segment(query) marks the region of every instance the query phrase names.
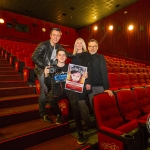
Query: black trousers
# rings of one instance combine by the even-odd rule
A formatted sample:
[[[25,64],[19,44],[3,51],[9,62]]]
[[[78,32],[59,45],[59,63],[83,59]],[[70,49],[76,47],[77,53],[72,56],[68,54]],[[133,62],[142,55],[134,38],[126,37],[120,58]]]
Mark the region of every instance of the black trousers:
[[[81,115],[79,106],[78,101],[79,97],[78,99],[78,93],[76,93],[76,92],[64,89],[61,94],[62,95],[57,96],[59,97],[54,97],[53,95],[49,93],[48,96],[48,101],[51,107],[55,114],[56,115],[62,115],[61,111],[58,105],[58,101],[62,99],[67,98],[69,100],[73,113],[73,117],[74,117],[77,129],[77,132],[83,131],[82,130]]]

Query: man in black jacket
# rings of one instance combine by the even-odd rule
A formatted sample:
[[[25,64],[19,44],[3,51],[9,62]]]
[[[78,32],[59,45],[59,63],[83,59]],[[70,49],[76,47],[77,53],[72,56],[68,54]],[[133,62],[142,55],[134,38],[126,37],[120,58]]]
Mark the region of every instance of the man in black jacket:
[[[111,90],[109,90],[108,74],[107,70],[106,63],[104,56],[101,54],[99,54],[97,53],[98,49],[98,43],[95,39],[91,39],[88,43],[88,48],[90,55],[91,53],[92,69],[92,93],[89,94],[89,100],[92,108],[93,108],[92,99],[93,95],[100,93],[107,92],[111,97],[113,94]]]
[[[58,28],[52,28],[52,30],[50,32],[50,40],[49,40],[39,43],[32,55],[32,59],[35,64],[35,68],[34,70],[37,75],[39,81],[40,87],[39,105],[39,113],[43,121],[47,122],[51,122],[51,121],[46,112],[46,99],[45,92],[47,92],[47,88],[44,85],[44,71],[45,67],[50,65],[55,61],[56,57],[56,53],[57,49],[61,47],[58,43],[61,37],[62,33],[60,29]]]

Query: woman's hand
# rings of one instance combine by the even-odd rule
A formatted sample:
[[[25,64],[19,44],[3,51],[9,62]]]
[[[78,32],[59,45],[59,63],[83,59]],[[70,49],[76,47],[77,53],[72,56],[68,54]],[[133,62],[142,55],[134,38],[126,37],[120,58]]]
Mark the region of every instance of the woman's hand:
[[[85,72],[83,75],[83,76],[86,80],[88,77],[88,72]]]
[[[91,89],[91,85],[90,84],[86,84],[86,90],[90,90]]]
[[[48,77],[49,75],[49,70],[50,66],[46,66],[44,70],[45,77]]]

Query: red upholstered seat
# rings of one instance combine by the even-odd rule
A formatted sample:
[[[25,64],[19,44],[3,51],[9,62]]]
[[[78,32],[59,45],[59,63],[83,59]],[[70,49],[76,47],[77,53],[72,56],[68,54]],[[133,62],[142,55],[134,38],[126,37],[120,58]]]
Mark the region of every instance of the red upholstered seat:
[[[146,114],[150,113],[150,99],[148,97],[146,89],[142,87],[137,87],[133,89],[132,90],[134,94],[135,100],[135,101],[139,110],[144,113]]]
[[[138,68],[138,72],[141,73],[143,73],[143,68]]]
[[[127,73],[127,69],[124,67],[120,67],[120,73]]]
[[[130,82],[131,87],[134,87],[139,86],[138,80],[136,74],[132,73],[129,73],[128,75]]]
[[[125,88],[130,89],[130,83],[129,78],[127,73],[119,73],[120,77],[121,85],[122,88]]]
[[[140,111],[137,106],[135,102],[135,99],[132,91],[128,89],[123,89],[125,90],[120,90],[116,92],[116,95],[117,99],[120,112],[124,119],[129,121],[130,120],[137,119],[138,121],[138,119],[144,121],[143,122],[146,126],[147,116],[149,115],[145,115],[145,119],[143,120],[142,119],[141,117],[143,117],[142,113]]]
[[[150,85],[150,75],[147,73],[143,73],[144,77],[145,80],[148,85]]]
[[[112,67],[112,72],[115,73],[120,73],[120,68],[118,67]]]
[[[131,68],[127,67],[127,73],[133,73],[133,68]]]
[[[146,73],[148,72],[148,69],[147,68],[143,68],[143,72]]]
[[[115,73],[108,73],[108,76],[110,87],[109,89],[112,90],[117,90],[121,88],[121,84],[119,76],[119,74]]]
[[[131,68],[133,69],[133,73],[138,73],[138,69],[136,68]]]
[[[141,143],[136,141],[138,140],[140,135],[140,130],[138,126],[138,124],[136,120],[132,120],[131,122],[125,123],[121,116],[120,115],[116,102],[115,96],[110,97],[108,94],[109,93],[100,93],[102,94],[95,95],[93,98],[93,104],[95,117],[97,124],[98,132],[98,136],[99,146],[100,150],[106,150],[106,148],[108,145],[112,147],[116,147],[116,149],[121,150],[129,149],[132,147],[132,150],[136,149],[142,149]],[[135,143],[131,145],[130,145],[133,139],[134,139]],[[129,138],[127,138],[129,131],[131,133],[131,137],[129,134]],[[135,131],[137,135],[139,132],[139,136],[135,136],[135,132],[134,134]],[[139,130],[136,132],[135,128]]]
[[[25,67],[23,69],[23,73],[24,81],[36,82],[35,81],[36,74],[34,72],[34,67],[35,65],[31,58],[32,57],[26,57],[25,60]]]
[[[72,63],[70,62],[73,61],[69,58],[66,59],[66,64]]]
[[[136,73],[136,74],[138,81],[139,85],[142,86],[146,86],[147,84],[144,77],[143,73]]]
[[[145,85],[145,90],[146,88],[148,98],[150,99],[150,85],[146,86]]]

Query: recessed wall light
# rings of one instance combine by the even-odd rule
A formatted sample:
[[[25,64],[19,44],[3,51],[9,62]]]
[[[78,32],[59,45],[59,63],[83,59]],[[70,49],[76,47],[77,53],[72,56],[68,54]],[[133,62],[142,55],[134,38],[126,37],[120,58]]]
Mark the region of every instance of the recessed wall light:
[[[134,26],[133,28],[133,25],[129,25],[128,28],[128,30],[133,30]]]
[[[94,30],[98,30],[98,26],[94,26]]]

